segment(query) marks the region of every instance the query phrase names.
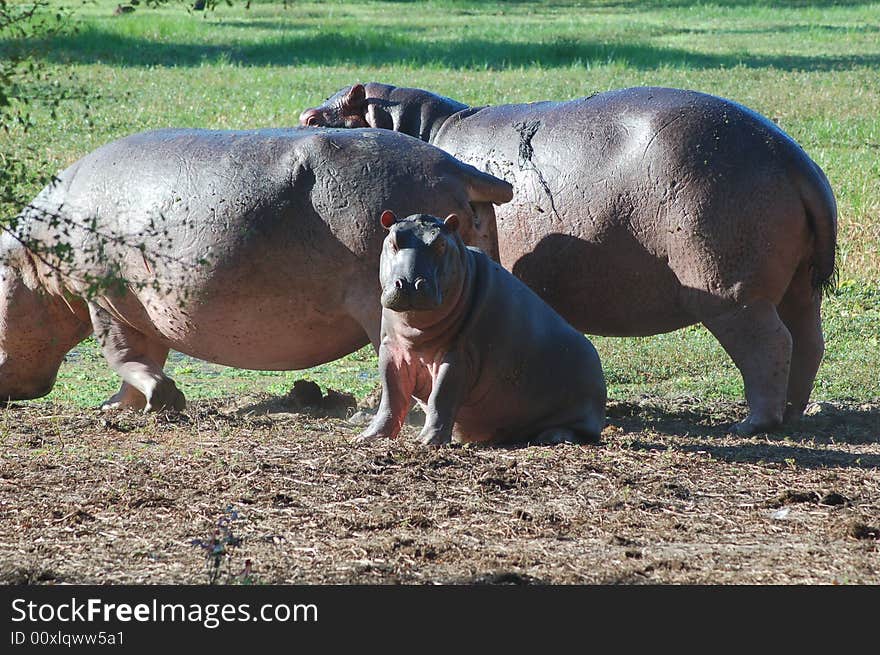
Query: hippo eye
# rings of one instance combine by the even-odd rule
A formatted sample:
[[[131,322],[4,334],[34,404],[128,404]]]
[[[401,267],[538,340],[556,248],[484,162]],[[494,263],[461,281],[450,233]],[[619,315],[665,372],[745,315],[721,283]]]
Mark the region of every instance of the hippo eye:
[[[440,255],[444,254],[447,246],[445,239],[440,238],[434,241],[433,246],[438,254]]]

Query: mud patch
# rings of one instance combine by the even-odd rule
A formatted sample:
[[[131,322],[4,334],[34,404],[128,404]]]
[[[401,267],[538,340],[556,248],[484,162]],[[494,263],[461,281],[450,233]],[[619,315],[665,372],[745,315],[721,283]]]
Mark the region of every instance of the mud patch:
[[[530,170],[537,174],[538,181],[542,189],[547,196],[552,213],[558,222],[562,220],[556,208],[553,194],[543,174],[534,162],[534,149],[531,142],[541,126],[541,121],[536,119],[514,123],[514,128],[519,135],[518,162],[521,171]]]
[[[848,529],[848,535],[856,539],[869,539],[876,540],[880,539],[880,528],[870,526],[860,522],[853,522]]]
[[[307,380],[296,380],[286,396],[278,397],[271,397],[261,402],[244,404],[238,411],[243,414],[303,413],[318,417],[325,417],[346,418],[351,417],[357,410],[359,404],[353,395],[328,388],[325,395],[317,383]]]

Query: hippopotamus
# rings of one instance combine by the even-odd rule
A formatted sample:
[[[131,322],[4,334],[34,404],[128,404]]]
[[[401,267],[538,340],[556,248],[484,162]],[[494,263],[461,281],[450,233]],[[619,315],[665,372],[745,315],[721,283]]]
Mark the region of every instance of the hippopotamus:
[[[741,372],[750,414],[731,430],[745,435],[772,429],[803,414],[824,350],[820,313],[822,291],[834,287],[837,225],[836,201],[826,176],[793,139],[770,120],[735,102],[695,91],[653,87],[620,89],[569,101],[473,107],[424,90],[372,83],[349,86],[300,116],[303,126],[370,127],[402,132],[438,146],[462,160],[514,183],[515,200],[497,211],[500,263],[531,287],[573,325],[586,333],[610,336],[648,336],[701,322],[719,341]]]
[[[524,440],[546,443],[598,441],[604,422],[606,389],[598,353],[586,337],[573,328],[527,286],[477,248],[466,247],[459,234],[459,219],[454,213],[443,219],[419,213],[400,220],[388,209],[381,214],[381,225],[389,230],[382,249],[379,272],[382,312],[379,364],[383,394],[376,416],[360,436],[361,441],[398,436],[414,396],[426,405],[424,426],[418,438],[422,444],[438,446],[451,441],[454,429],[459,442],[507,442]]]
[[[348,354],[371,342],[377,347],[381,316],[377,270],[384,232],[376,223],[381,210],[458,212],[465,241],[493,250],[495,242],[493,205],[511,199],[511,185],[460,162],[439,149],[405,135],[371,130],[309,130],[297,128],[242,131],[167,129],[131,135],[97,149],[63,171],[17,218],[15,231],[0,236],[0,399],[33,399],[49,393],[66,352],[94,331],[111,368],[123,378],[122,388],[103,406],[148,409],[182,409],[185,397],[162,369],[170,348],[218,364],[250,369],[283,370],[311,367]],[[71,254],[64,260],[55,246]]]

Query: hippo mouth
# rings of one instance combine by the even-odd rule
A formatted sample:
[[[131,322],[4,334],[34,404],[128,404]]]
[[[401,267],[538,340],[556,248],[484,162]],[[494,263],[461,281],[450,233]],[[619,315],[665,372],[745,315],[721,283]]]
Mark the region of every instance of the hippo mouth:
[[[440,294],[429,288],[415,290],[411,287],[389,285],[389,287],[383,290],[380,301],[383,308],[398,312],[427,311],[435,309],[440,306],[442,301]]]

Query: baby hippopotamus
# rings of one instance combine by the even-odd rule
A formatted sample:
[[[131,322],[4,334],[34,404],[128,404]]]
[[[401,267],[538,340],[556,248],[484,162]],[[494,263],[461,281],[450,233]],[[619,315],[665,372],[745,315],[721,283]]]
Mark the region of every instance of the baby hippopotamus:
[[[418,441],[437,446],[450,442],[455,428],[456,441],[469,442],[585,443],[598,441],[604,422],[606,391],[600,360],[593,345],[520,281],[477,248],[466,247],[457,231],[459,220],[453,213],[444,220],[420,213],[401,220],[386,209],[379,220],[389,232],[384,241],[380,262],[382,318],[379,363],[383,392],[378,412],[359,440],[397,437],[414,396],[425,404],[426,420]]]

